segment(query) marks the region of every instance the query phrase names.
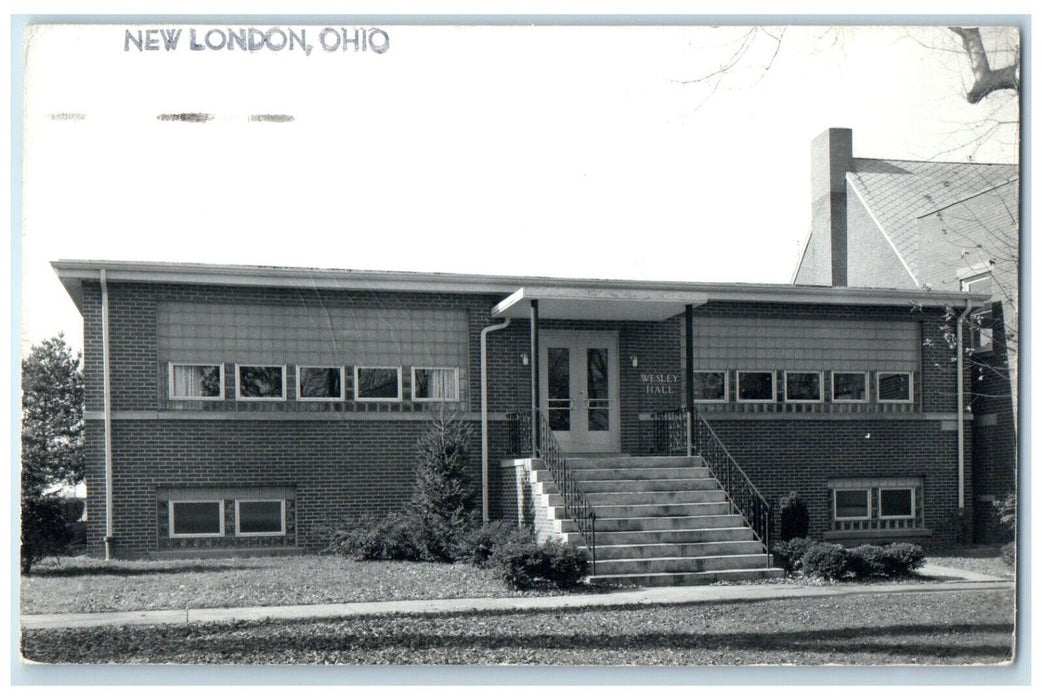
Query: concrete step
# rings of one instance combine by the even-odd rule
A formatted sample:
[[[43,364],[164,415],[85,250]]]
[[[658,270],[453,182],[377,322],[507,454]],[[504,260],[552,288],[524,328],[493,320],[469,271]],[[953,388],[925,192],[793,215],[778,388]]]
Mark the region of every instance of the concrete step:
[[[652,504],[618,505],[614,506],[600,505],[592,506],[598,519],[633,519],[686,517],[724,515],[728,515],[732,513],[731,503],[718,501],[716,502],[677,504]],[[549,517],[563,519],[568,516],[566,506],[562,504],[549,506]]]
[[[630,480],[594,480],[576,479],[580,489],[586,494],[610,492],[620,492],[679,491],[720,490],[720,485],[715,478],[698,479],[678,478],[662,478],[664,479]]]
[[[667,517],[631,518],[597,518],[596,529],[598,535],[603,532],[678,530],[693,530],[709,528],[743,527],[745,523],[741,515],[730,515],[685,516]],[[569,520],[560,522],[565,528],[565,532],[575,531],[575,524]]]
[[[605,544],[598,540],[596,552],[598,562],[610,560],[635,559],[690,558],[730,555],[764,555],[763,545],[757,540],[690,543],[619,544]]]
[[[604,492],[592,493],[584,492],[587,502],[596,508],[600,506],[645,505],[666,505],[680,503],[715,503],[728,500],[723,490],[683,491],[621,492]],[[563,504],[563,498],[554,487],[548,488],[549,504],[555,506]]]
[[[618,559],[598,559],[596,563],[597,575],[643,574],[658,573],[683,573],[743,569],[769,568],[768,556],[762,552],[757,554],[729,554],[698,557],[673,557]]]
[[[577,469],[615,467],[679,467],[700,466],[702,462],[701,457],[673,456],[608,456],[606,457],[568,457],[567,462],[569,466]]]
[[[576,480],[582,482],[604,480],[633,480],[637,481],[671,479],[710,479],[714,478],[708,468],[687,466],[681,467],[665,467],[651,466],[629,467],[609,467],[577,469],[572,471]]]
[[[670,517],[689,516],[728,515],[731,511],[731,504],[726,501],[710,502],[647,504],[613,505],[598,505],[593,507],[598,518]]]
[[[607,583],[619,585],[652,587],[657,586],[704,585],[725,581],[750,581],[780,578],[784,576],[784,570],[776,568],[758,568],[754,569],[744,569],[698,572],[608,575],[601,575],[598,568],[598,575],[589,577],[592,583]]]
[[[660,543],[692,543],[715,542],[758,541],[752,531],[745,526],[737,527],[706,528],[690,530],[679,529],[663,530],[643,530],[606,532],[598,530],[597,535],[597,545],[653,544]],[[583,545],[582,539],[576,531],[565,535],[568,542],[578,545]]]

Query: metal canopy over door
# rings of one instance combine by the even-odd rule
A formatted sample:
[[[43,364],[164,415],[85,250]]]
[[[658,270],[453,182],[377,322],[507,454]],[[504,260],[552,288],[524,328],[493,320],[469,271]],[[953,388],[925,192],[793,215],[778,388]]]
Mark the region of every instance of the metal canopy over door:
[[[564,331],[545,331],[540,338],[540,383],[541,407],[557,440],[565,452],[618,452],[620,443],[618,335],[612,332]]]

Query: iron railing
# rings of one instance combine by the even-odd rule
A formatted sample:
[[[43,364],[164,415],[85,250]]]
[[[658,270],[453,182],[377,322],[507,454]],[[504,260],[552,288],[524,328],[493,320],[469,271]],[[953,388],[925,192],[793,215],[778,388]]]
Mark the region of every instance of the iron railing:
[[[694,408],[690,421],[690,443],[725,491],[733,507],[741,514],[768,551],[770,546],[771,510],[769,503],[744,472],[702,415]],[[688,444],[687,427],[689,423],[687,413],[683,408],[654,413],[656,451],[667,452],[686,450]]]
[[[676,409],[654,413],[654,453],[668,454],[680,451],[686,453],[688,442],[688,426],[686,412],[680,409]]]
[[[519,411],[507,413],[509,450],[512,456],[520,456],[530,454],[532,446],[531,432],[532,428],[532,415],[530,411]]]
[[[542,459],[554,482],[563,501],[566,517],[575,523],[581,537],[590,555],[592,574],[596,575],[596,514],[578,485],[573,472],[569,467],[563,451],[553,434],[546,417],[541,411],[537,413],[539,427],[537,445],[537,457]],[[522,411],[508,414],[509,434],[512,452],[516,455],[528,454],[531,450],[532,440],[531,431],[532,427],[531,412]]]

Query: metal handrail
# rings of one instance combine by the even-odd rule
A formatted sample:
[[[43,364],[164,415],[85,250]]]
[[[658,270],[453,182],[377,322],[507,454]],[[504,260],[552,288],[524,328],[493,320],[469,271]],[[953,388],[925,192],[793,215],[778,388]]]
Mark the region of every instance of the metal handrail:
[[[731,504],[746,521],[749,526],[768,550],[770,545],[771,515],[770,504],[740,466],[703,416],[696,409],[692,409],[690,424],[690,442],[725,491]],[[668,410],[654,413],[657,448],[663,451],[683,450],[687,443],[687,411],[683,409]]]
[[[596,575],[596,513],[579,487],[562,449],[554,436],[544,412],[537,412],[539,431],[536,456],[542,459],[557,487],[564,503],[566,517],[576,523],[580,536],[590,555],[592,575]],[[515,454],[522,454],[524,445],[531,445],[531,412],[523,411],[509,414],[511,447]]]

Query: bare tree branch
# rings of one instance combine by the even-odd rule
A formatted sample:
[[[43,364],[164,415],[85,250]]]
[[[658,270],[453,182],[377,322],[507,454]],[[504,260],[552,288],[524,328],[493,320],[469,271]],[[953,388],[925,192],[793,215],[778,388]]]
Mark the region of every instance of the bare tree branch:
[[[998,69],[991,69],[980,33],[978,28],[949,27],[950,30],[961,38],[975,81],[966,96],[971,105],[980,102],[984,97],[1001,90],[1019,91],[1019,60],[1008,66]]]

